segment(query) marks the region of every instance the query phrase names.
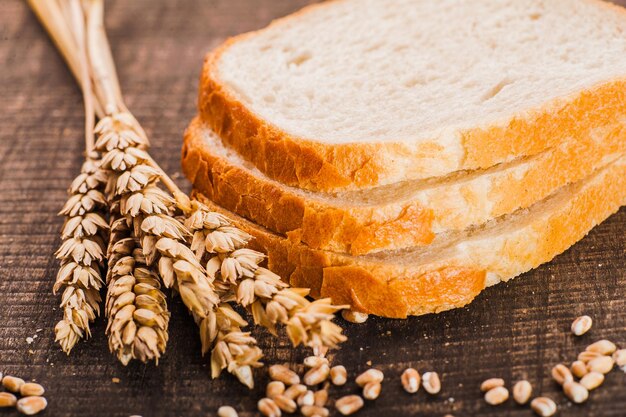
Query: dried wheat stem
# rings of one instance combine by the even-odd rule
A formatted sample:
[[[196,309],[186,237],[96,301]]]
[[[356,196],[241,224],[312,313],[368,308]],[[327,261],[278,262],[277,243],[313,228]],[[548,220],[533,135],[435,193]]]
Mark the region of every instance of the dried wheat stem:
[[[105,245],[108,232],[108,225],[104,217],[106,209],[106,199],[102,192],[106,179],[98,168],[99,161],[95,159],[88,159],[81,168],[81,173],[72,183],[69,190],[70,197],[59,214],[67,216],[61,234],[63,242],[55,254],[61,263],[53,290],[55,294],[64,287],[61,305],[63,311],[63,318],[55,327],[56,339],[67,354],[81,338],[90,336],[89,324],[99,314],[100,290],[103,284],[101,277],[101,269],[103,265]]]
[[[102,34],[104,33],[103,14],[104,13],[102,0],[92,0],[84,3],[86,11],[87,27],[87,39],[89,60],[96,93],[100,99],[103,110],[108,115],[114,114],[122,110],[118,105],[116,93],[116,89],[117,79],[113,77],[112,73],[103,58],[103,53]]]
[[[79,0],[68,0],[68,6],[71,13],[71,23],[75,40],[77,45],[81,75],[79,80],[83,94],[83,98],[85,113],[85,146],[87,154],[94,149],[94,134],[93,130],[95,122],[94,105],[93,94],[89,71],[87,52],[85,41],[85,23],[84,18]]]
[[[61,2],[46,0],[27,0],[29,5],[53,40],[62,56],[65,60],[72,73],[83,90],[83,94],[88,94],[84,88],[85,76],[85,68],[82,66],[86,63],[81,62],[81,53],[77,44],[75,30],[71,23],[65,16],[70,14],[64,11],[69,9],[67,0]],[[93,103],[96,114],[101,117],[105,115],[97,99]],[[89,85],[92,82],[88,79]],[[92,86],[89,90],[93,90]]]

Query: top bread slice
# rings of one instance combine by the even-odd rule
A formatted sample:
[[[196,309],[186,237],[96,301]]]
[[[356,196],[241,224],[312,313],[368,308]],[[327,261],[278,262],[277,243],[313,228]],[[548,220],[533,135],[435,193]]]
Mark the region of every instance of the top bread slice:
[[[588,177],[563,189],[529,208],[452,237],[432,247],[421,247],[362,256],[353,256],[312,249],[306,245],[294,243],[236,215],[220,207],[196,192],[195,196],[215,210],[230,218],[234,224],[252,235],[251,247],[268,254],[268,267],[295,286],[309,288],[314,297],[331,297],[334,303],[349,304],[356,310],[388,317],[402,317],[437,312],[465,305],[486,287],[512,278],[550,260],[587,234],[589,230],[626,204],[626,157],[622,157],[595,172]]]
[[[356,255],[430,244],[437,238],[475,226],[520,209],[526,208],[556,192],[559,188],[582,179],[598,168],[626,153],[626,127],[620,124],[595,131],[593,136],[579,138],[531,157],[523,158],[485,170],[465,172],[428,182],[417,180],[366,190],[340,192],[333,195],[286,186],[267,177],[235,152],[224,145],[212,130],[196,117],[185,132],[182,160],[183,170],[196,190],[223,207],[277,233],[288,236],[291,241],[304,243],[313,248]]]
[[[360,189],[407,181],[441,176],[460,170],[483,169],[524,156],[534,155],[578,136],[588,135],[595,129],[621,119],[626,113],[626,14],[622,8],[596,0],[337,0],[309,7],[293,15],[276,21],[266,29],[235,37],[207,56],[202,74],[199,101],[200,115],[228,144],[270,178],[291,186],[317,191]]]

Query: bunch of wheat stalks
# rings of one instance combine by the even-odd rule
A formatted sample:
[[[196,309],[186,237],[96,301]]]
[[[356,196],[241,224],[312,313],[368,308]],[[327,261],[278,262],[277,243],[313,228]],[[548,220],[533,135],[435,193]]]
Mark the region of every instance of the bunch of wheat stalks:
[[[165,350],[168,339],[169,314],[165,288],[178,293],[199,327],[203,353],[211,352],[212,377],[217,377],[224,368],[249,387],[253,386],[252,368],[259,366],[262,353],[251,334],[241,330],[249,323],[230,306],[237,303],[251,312],[255,322],[275,333],[276,324],[283,324],[294,345],[305,344],[319,354],[345,340],[340,327],[333,323],[334,313],[344,306],[333,306],[327,298],[311,302],[305,298],[309,290],[291,288],[272,272],[259,266],[265,255],[246,248],[251,236],[233,226],[226,218],[187,198],[148,154],[149,143],[143,130],[124,104],[103,25],[103,0],[27,0],[56,44],[81,87],[84,96],[86,157],[80,173],[69,189],[70,197],[60,213],[66,217],[62,232],[62,243],[56,255],[62,263],[53,290],[62,292],[62,318],[55,327],[56,339],[67,354],[80,339],[90,336],[90,323],[100,314],[101,288],[106,287],[105,315],[108,321],[106,332],[111,352],[125,365],[132,359],[143,361],[158,360]]]

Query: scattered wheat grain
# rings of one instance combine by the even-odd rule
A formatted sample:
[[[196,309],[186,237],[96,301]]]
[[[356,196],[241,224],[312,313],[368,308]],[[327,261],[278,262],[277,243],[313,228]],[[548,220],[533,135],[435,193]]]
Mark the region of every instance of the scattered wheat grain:
[[[334,385],[340,386],[344,385],[347,381],[347,371],[345,367],[341,365],[337,365],[339,366],[333,366],[330,370],[330,376],[331,380]]]
[[[355,382],[361,387],[365,386],[368,382],[382,382],[384,378],[383,372],[377,369],[371,368],[361,374],[356,378]]]
[[[373,382],[375,381],[367,383],[363,388],[363,392],[362,393],[364,398],[368,400],[374,400],[378,398],[380,394],[382,387],[381,383],[379,382]]]
[[[45,392],[45,390],[43,386],[37,383],[29,382],[23,384],[20,389],[20,394],[25,397],[28,396],[42,396]]]
[[[401,376],[401,382],[403,387],[405,391],[412,394],[418,392],[421,382],[421,378],[419,373],[416,369],[412,368],[407,368]]]
[[[342,397],[335,402],[335,408],[343,415],[349,415],[353,414],[359,410],[364,406],[364,401],[360,396],[356,395],[350,395]]]
[[[25,383],[24,379],[19,378],[8,375],[4,376],[2,380],[2,384],[6,390],[16,393],[19,393],[21,388]]]
[[[521,405],[527,404],[531,397],[532,393],[532,386],[529,381],[524,380],[520,380],[514,385],[513,390],[513,397],[516,402]]]
[[[614,365],[614,361],[612,357],[608,356],[601,356],[591,360],[587,364],[587,368],[589,372],[598,372],[603,374],[607,374],[613,369]]]
[[[622,367],[626,366],[626,349],[621,349],[615,351],[612,356],[617,366]]]
[[[15,407],[15,406],[17,402],[17,398],[13,394],[5,392],[0,392],[0,408],[2,408]]]
[[[269,374],[271,379],[282,382],[286,385],[294,385],[300,383],[300,378],[294,371],[290,370],[287,366],[283,365],[272,365],[269,369]]]
[[[301,384],[295,384],[286,389],[283,395],[284,395],[293,400],[297,399],[297,398],[308,390],[308,389],[305,385]]]
[[[436,372],[427,372],[422,375],[422,385],[426,391],[430,394],[436,394],[440,392],[441,388],[441,382],[439,376]]]
[[[597,352],[603,355],[610,355],[616,351],[616,345],[612,342],[608,340],[604,339],[605,340],[600,340],[586,347],[585,351],[592,352]]]
[[[21,413],[27,415],[34,415],[46,409],[47,405],[47,401],[44,397],[36,396],[32,396],[30,397],[24,397],[18,400],[16,406],[17,410]]]
[[[502,387],[505,385],[505,381],[501,378],[491,378],[486,380],[481,383],[480,390],[483,392],[487,392],[494,388],[498,387]]]
[[[505,387],[501,386],[496,386],[485,393],[484,398],[487,403],[491,405],[499,405],[505,402],[509,397],[509,391]]]
[[[581,384],[577,382],[573,381],[569,381],[564,383],[563,388],[565,395],[573,402],[579,404],[587,400],[589,396],[589,391]]]
[[[605,378],[603,374],[598,372],[589,372],[580,379],[580,384],[588,390],[593,390],[598,387],[603,383]]]
[[[278,395],[284,394],[285,390],[285,385],[283,382],[279,381],[270,381],[266,387],[266,396],[271,399],[272,399]]]
[[[297,402],[298,406],[303,407],[301,406],[310,405],[315,405],[315,396],[313,391],[309,390],[299,396],[298,395]]]
[[[229,406],[222,406],[218,409],[217,413],[218,417],[238,417],[238,413],[237,412],[233,407]]]
[[[593,323],[592,318],[586,315],[584,315],[579,317],[574,320],[571,326],[571,330],[574,335],[579,336],[583,335],[591,329]]]
[[[329,362],[327,358],[319,356],[310,356],[306,358],[305,358],[303,362],[304,366],[310,368],[316,368],[322,365],[329,365]]]
[[[294,400],[284,395],[279,395],[272,399],[278,407],[283,411],[287,413],[293,413],[297,410],[298,406]]]
[[[261,414],[266,417],[281,417],[282,414],[280,409],[275,402],[271,399],[267,398],[262,398],[264,399],[259,400],[257,406],[258,409]]]
[[[320,407],[324,407],[328,401],[328,390],[326,389],[321,389],[323,390],[319,390],[314,393],[314,405]]]
[[[330,372],[330,368],[327,364],[323,364],[315,368],[310,369],[309,371],[304,374],[303,380],[306,385],[311,386],[317,385],[325,381],[328,377]]]
[[[588,371],[586,365],[583,361],[577,360],[578,361],[574,361],[570,367],[572,374],[578,378],[582,378],[585,374],[586,375]]]
[[[566,366],[562,364],[558,364],[553,367],[551,371],[551,374],[553,378],[559,385],[563,385],[564,383],[573,381],[573,376],[570,370]]]
[[[312,417],[316,416],[323,417],[328,417],[330,413],[328,409],[324,407],[314,405],[312,406],[305,406],[301,407],[300,411],[303,416],[308,417]]]
[[[538,415],[542,417],[550,417],[554,415],[557,410],[557,406],[555,402],[551,399],[546,397],[537,397],[531,401],[531,409]]]
[[[342,311],[342,317],[347,321],[353,323],[360,324],[365,322],[368,318],[368,314],[355,311],[347,309],[343,310]]]

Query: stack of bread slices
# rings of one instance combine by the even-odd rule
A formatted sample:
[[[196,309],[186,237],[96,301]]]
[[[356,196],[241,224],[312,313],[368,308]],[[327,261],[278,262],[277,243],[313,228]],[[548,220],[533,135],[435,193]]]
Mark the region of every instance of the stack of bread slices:
[[[329,296],[338,304],[348,303],[357,311],[392,317],[438,312],[467,304],[487,286],[510,279],[556,257],[626,203],[626,11],[598,0],[338,0],[312,6],[271,24],[268,28],[231,39],[206,58],[200,82],[199,113],[184,134],[183,167],[198,197],[254,236],[253,247],[267,253],[269,267],[296,286],[311,288],[312,296]]]

